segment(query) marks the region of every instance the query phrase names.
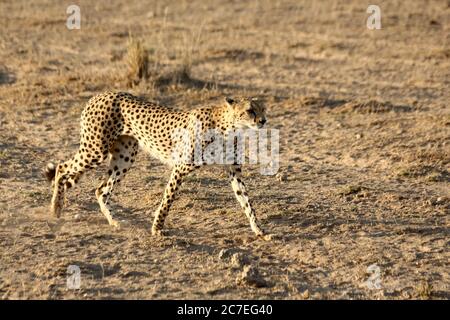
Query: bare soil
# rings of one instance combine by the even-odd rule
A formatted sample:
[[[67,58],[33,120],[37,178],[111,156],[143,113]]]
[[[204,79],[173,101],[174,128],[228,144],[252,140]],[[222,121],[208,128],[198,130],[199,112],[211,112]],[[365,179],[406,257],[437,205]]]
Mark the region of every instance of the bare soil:
[[[0,6],[0,297],[4,299],[267,299],[449,299],[450,127],[450,3],[446,1],[377,1],[382,11],[382,30],[366,29],[367,4],[360,1],[166,1],[148,2],[134,0],[76,1],[81,9],[81,30],[66,29],[68,2],[3,0]],[[112,195],[113,211],[128,224],[119,230],[112,229],[100,212],[93,192],[106,170],[106,165],[87,174],[78,186],[69,192],[63,218],[55,219],[48,211],[52,191],[41,172],[48,161],[65,161],[78,149],[79,116],[88,98],[107,90],[124,90],[172,107],[186,109],[216,103],[228,95],[255,95],[267,101],[269,126],[280,130],[280,172],[274,176],[261,176],[257,164],[245,168],[245,180],[262,226],[277,237],[269,242],[254,237],[223,173],[215,167],[203,168],[188,177],[166,222],[167,236],[159,239],[150,235],[152,215],[159,202],[170,170],[141,151],[136,164]],[[150,77],[132,88],[128,88],[126,56],[129,34],[142,41],[149,53]],[[75,291],[66,287],[68,265],[78,265],[81,270],[81,288]],[[380,289],[370,289],[365,281],[377,275],[367,269],[374,264],[379,268]],[[259,276],[256,282],[245,281],[244,268]]]

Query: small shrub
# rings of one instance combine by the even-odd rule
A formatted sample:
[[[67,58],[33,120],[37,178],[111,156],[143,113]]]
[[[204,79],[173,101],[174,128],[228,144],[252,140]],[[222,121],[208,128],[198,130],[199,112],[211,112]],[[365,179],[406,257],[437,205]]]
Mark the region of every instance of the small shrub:
[[[130,87],[137,85],[143,79],[147,79],[149,74],[148,71],[149,62],[148,57],[148,53],[139,40],[136,40],[131,37],[128,43],[127,56],[128,71],[127,78],[127,85]]]
[[[433,293],[433,286],[427,281],[422,281],[416,288],[416,293],[418,297],[419,298],[423,300],[429,300],[431,297]]]

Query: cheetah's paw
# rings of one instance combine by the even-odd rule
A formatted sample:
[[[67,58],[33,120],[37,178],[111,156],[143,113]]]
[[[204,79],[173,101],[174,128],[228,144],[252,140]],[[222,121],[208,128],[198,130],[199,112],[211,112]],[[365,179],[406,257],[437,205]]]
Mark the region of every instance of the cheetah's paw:
[[[266,241],[271,241],[276,239],[276,235],[272,234],[268,234],[264,232],[259,232],[258,234],[257,232],[257,237],[258,237]]]
[[[53,205],[52,203],[50,210],[53,216],[57,218],[61,218],[62,206],[60,203],[54,203]]]
[[[264,234],[260,237],[266,241],[270,241],[278,239],[276,238],[278,237],[274,234]]]
[[[112,219],[109,221],[110,222],[108,223],[116,229],[120,229],[121,223],[118,221],[114,219]]]

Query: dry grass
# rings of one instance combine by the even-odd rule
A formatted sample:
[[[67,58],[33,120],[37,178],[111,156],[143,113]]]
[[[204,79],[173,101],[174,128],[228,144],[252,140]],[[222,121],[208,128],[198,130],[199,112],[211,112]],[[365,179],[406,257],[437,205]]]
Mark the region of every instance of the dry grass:
[[[202,34],[202,24],[196,31],[186,32],[183,37],[183,46],[181,51],[180,56],[182,62],[181,67],[181,72],[189,77],[191,76],[191,72],[195,58],[196,53],[199,56],[200,42]]]
[[[127,49],[127,53],[126,60],[128,67],[127,80],[127,84],[130,88],[136,85],[142,80],[148,78],[149,74],[149,63],[148,52],[143,46],[141,41],[130,37],[128,42]]]
[[[155,68],[155,73],[151,75],[151,83],[156,88],[164,88],[171,85],[177,85],[181,84],[193,86],[202,86],[202,81],[195,81],[192,77],[192,69],[195,62],[200,59],[199,57],[201,33],[202,27],[200,26],[197,31],[188,30],[182,33],[182,40],[180,46],[176,47],[165,44],[163,39],[158,43],[159,47],[155,51],[155,56],[154,60]],[[164,61],[168,57],[175,57],[178,62],[174,65],[170,65],[170,67],[166,69],[162,68],[163,63],[160,61]],[[160,40],[165,38],[160,35]]]
[[[433,292],[433,285],[428,281],[422,281],[420,284],[415,287],[415,289],[416,297],[422,300],[428,300],[432,298]]]
[[[373,100],[366,101],[351,101],[344,104],[333,109],[334,112],[341,113],[354,113],[369,114],[374,113],[395,112],[404,112],[413,111],[413,108],[409,106],[396,106],[389,102],[381,102]]]

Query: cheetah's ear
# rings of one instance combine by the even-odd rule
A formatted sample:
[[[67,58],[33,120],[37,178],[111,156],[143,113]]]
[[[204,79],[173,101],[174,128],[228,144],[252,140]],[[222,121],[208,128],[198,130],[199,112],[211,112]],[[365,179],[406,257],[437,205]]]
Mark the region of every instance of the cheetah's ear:
[[[235,101],[234,99],[230,97],[226,97],[225,100],[227,103],[227,104],[231,106],[232,105],[236,102]]]

